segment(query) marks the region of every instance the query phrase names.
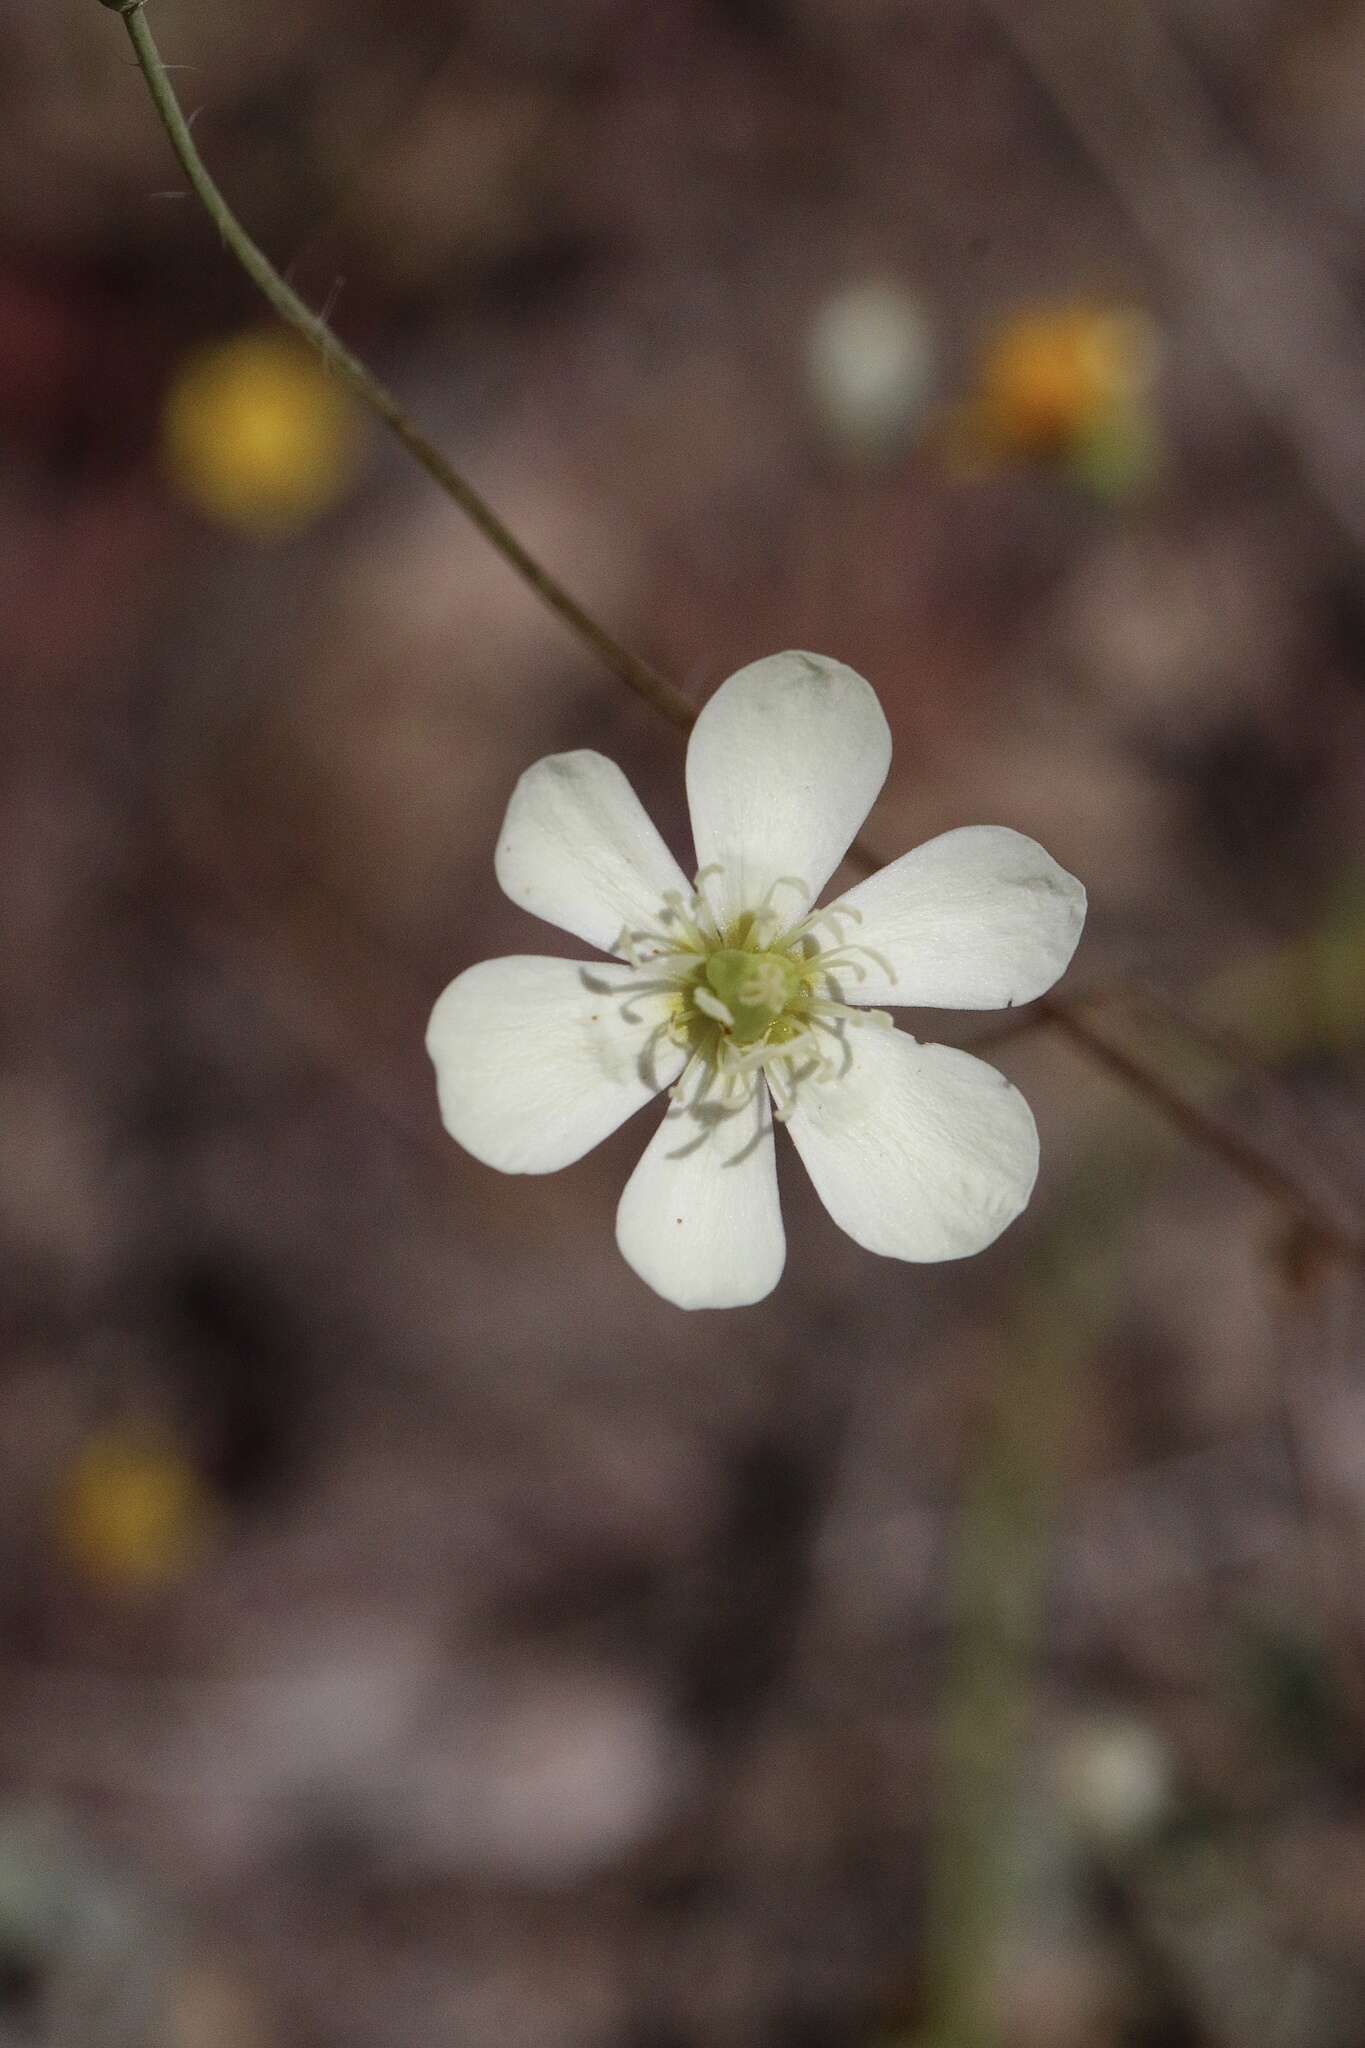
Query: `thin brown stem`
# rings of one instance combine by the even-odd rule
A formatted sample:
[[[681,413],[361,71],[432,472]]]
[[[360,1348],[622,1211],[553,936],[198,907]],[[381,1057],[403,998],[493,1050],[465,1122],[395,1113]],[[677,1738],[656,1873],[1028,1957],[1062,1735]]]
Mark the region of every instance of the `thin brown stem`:
[[[1365,1259],[1365,1234],[1331,1214],[1308,1189],[1304,1188],[1273,1155],[1207,1109],[1176,1093],[1167,1082],[1136,1056],[1058,998],[1044,997],[1038,1003],[1037,1014],[1137,1095],[1157,1107],[1169,1123],[1198,1146],[1222,1160],[1245,1180],[1290,1212],[1322,1247],[1352,1260]]]
[[[680,730],[686,731],[695,719],[696,707],[674,684],[624,646],[593,618],[511,531],[486,500],[425,435],[391,393],[340,340],[331,327],[300,298],[238,221],[201,159],[145,15],[143,0],[105,0],[121,13],[136,58],[181,168],[234,256],[271,305],[351,387],[537,597],[633,691]]]

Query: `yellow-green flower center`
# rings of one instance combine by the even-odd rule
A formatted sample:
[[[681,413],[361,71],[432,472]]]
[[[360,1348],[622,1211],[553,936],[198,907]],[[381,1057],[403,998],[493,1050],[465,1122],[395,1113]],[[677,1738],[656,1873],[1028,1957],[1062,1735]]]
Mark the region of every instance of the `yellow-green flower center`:
[[[669,1013],[657,1032],[687,1055],[683,1078],[674,1087],[706,1093],[717,1080],[725,1101],[761,1070],[773,1094],[779,1118],[788,1113],[798,1084],[809,1072],[827,1076],[847,1070],[849,1029],[862,1024],[891,1025],[886,1012],[852,1008],[844,998],[842,980],[863,981],[869,962],[890,980],[894,972],[885,958],[847,939],[845,927],[861,922],[857,910],[838,903],[788,924],[773,900],[785,886],[809,901],[804,881],[780,877],[758,906],[724,923],[705,894],[705,882],[719,869],[702,869],[691,897],[668,892],[652,925],[623,931],[616,949],[643,977],[636,993],[667,993]]]
[[[734,1044],[750,1046],[765,1038],[796,997],[801,981],[797,962],[784,953],[721,948],[708,954],[705,964],[705,982],[733,1020],[728,1028]]]

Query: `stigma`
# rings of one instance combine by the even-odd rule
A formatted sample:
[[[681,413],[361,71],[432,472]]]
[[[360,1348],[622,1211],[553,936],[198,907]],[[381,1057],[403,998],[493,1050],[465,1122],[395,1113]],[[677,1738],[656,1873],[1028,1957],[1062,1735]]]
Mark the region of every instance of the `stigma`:
[[[718,1003],[704,1008],[726,1027],[735,1045],[748,1046],[763,1040],[797,998],[801,987],[801,970],[796,959],[782,952],[720,947],[707,955],[704,968],[705,984]]]

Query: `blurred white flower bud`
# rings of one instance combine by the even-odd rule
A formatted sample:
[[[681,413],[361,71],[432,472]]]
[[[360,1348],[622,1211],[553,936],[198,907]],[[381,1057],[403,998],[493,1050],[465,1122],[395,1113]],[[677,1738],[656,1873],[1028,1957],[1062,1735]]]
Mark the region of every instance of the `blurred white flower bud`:
[[[888,279],[868,279],[833,292],[818,306],[806,338],[806,371],[811,404],[820,427],[843,452],[861,460],[894,454],[922,415],[933,388],[936,362],[935,336],[922,304],[904,287]]]
[[[1172,1772],[1169,1750],[1159,1735],[1146,1723],[1118,1717],[1103,1717],[1075,1726],[1060,1744],[1056,1760],[1057,1791],[1061,1806],[1077,1831],[1096,1844],[1110,1849],[1135,1846],[1155,1832],[1169,1812]]]

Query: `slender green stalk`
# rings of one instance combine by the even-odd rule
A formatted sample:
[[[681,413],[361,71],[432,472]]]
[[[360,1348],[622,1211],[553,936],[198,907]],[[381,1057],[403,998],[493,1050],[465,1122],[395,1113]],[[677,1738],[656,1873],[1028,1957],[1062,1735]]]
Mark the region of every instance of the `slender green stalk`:
[[[950,1648],[940,1741],[936,1829],[930,1855],[923,2015],[913,2048],[996,2048],[999,1950],[1015,1905],[1020,1776],[1033,1700],[1033,1672],[1045,1628],[1052,1543],[1086,1371],[1108,1312],[1119,1233],[1145,1182],[1138,1162],[1117,1163],[1107,1152],[1079,1173],[1058,1216],[1035,1249],[1002,1345],[979,1441],[969,1452],[950,1583]]]
[[[121,14],[138,63],[182,169],[233,255],[282,319],[299,332],[344,379],[535,594],[631,689],[682,731],[695,720],[696,708],[675,685],[623,646],[582,607],[515,536],[483,497],[426,437],[394,397],[293,290],[238,221],[202,161],[146,19],[143,0],[103,0]]]

